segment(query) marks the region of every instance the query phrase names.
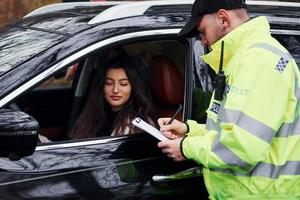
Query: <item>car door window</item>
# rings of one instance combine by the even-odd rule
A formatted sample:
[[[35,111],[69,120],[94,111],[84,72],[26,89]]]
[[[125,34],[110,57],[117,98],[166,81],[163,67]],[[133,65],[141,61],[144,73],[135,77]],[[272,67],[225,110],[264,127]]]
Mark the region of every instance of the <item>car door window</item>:
[[[147,40],[122,44],[101,49],[95,51],[74,64],[66,66],[32,89],[19,96],[14,102],[20,109],[32,116],[39,122],[40,128],[40,135],[44,136],[51,141],[59,141],[69,139],[78,139],[70,137],[71,130],[79,128],[81,116],[89,99],[89,95],[92,91],[93,83],[97,77],[103,77],[103,67],[107,61],[124,54],[129,57],[134,58],[134,62],[138,69],[138,74],[145,84],[145,93],[149,93],[149,101],[154,106],[151,110],[151,120],[153,126],[157,126],[156,122],[158,117],[170,117],[173,115],[180,104],[184,105],[185,76],[186,64],[186,50],[183,44],[176,40],[161,40],[149,41]],[[89,138],[97,136],[112,136],[111,132],[100,133],[90,136],[87,129],[79,129],[86,133],[84,138]],[[176,116],[178,120],[184,120],[183,111]],[[113,136],[128,134],[133,132],[122,132]],[[96,89],[96,95],[100,95],[101,87]],[[172,49],[176,49],[177,53],[172,55]],[[95,83],[100,87],[99,78]],[[93,99],[94,104],[100,103]],[[101,118],[96,118],[95,124]],[[134,132],[142,132],[140,129]],[[114,127],[113,122],[109,122]],[[132,126],[130,121],[127,122]]]
[[[67,66],[63,69],[57,72],[46,80],[45,81],[19,96],[13,103],[14,107],[11,108],[17,109],[27,113],[33,117],[38,121],[40,130],[39,133],[42,137],[43,141],[49,141],[43,138],[45,137],[52,141],[58,141],[66,139],[65,133],[68,122],[70,117],[72,101],[74,93],[73,85],[72,85],[76,73],[75,69],[79,68],[79,62],[78,64]]]
[[[124,131],[116,134],[113,129],[113,134],[105,128],[98,128],[97,125],[93,125],[95,133],[91,134],[88,130],[92,125],[87,125],[89,120],[101,120],[95,113],[95,117],[91,117],[93,111],[100,108],[102,106],[90,108],[89,104],[100,104],[102,100],[96,100],[101,92],[99,76],[104,76],[103,67],[110,58],[118,57],[125,55],[128,57],[133,58],[140,77],[145,84],[146,92],[150,94],[149,103],[153,104],[153,110],[151,113],[151,119],[152,125],[156,126],[156,121],[158,117],[168,117],[172,116],[179,105],[184,103],[185,50],[184,46],[176,40],[160,40],[156,41],[148,41],[136,42],[122,45],[114,46],[96,53],[89,58],[93,65],[86,66],[91,69],[87,71],[88,75],[84,75],[89,81],[78,85],[77,87],[86,88],[84,92],[76,95],[81,101],[79,108],[76,112],[71,123],[72,125],[69,130],[68,136],[73,139],[80,138],[87,138],[99,136],[120,135],[142,132],[138,130],[131,132]],[[171,55],[171,49],[178,49],[178,55]],[[181,112],[178,116],[178,120],[183,120],[183,115]],[[95,86],[93,86],[94,82],[99,83],[96,87],[96,95],[94,94]],[[107,121],[112,119],[109,117],[105,116]],[[129,126],[132,126],[129,120]],[[95,121],[94,124],[100,123]],[[98,113],[102,112],[100,109]],[[108,123],[113,123],[112,121]]]
[[[76,74],[77,68],[78,70],[79,63],[77,63],[70,66],[63,70],[62,70],[54,76],[53,76],[38,86],[38,88],[55,88],[60,87],[60,88],[64,87],[67,88],[71,88],[72,86],[73,80]]]
[[[157,117],[171,117],[179,105],[184,103],[184,96],[185,72],[186,68],[185,64],[186,54],[184,46],[178,41],[170,40],[162,41],[148,41],[130,44],[124,46],[124,47],[130,55],[137,56],[141,58],[144,62],[148,69],[145,70],[144,75],[146,77],[146,81],[152,94],[153,99],[155,106],[157,110]],[[183,120],[182,114],[176,119]],[[176,49],[176,54],[171,50]]]
[[[193,75],[193,95],[192,100],[193,98],[192,105],[192,119],[195,120],[200,123],[205,123],[206,119],[206,110],[209,104],[210,97],[212,93],[213,89],[213,83],[215,75],[214,71],[201,59],[201,56],[207,53],[208,49],[202,45],[201,44],[200,39],[201,38],[197,37],[193,39]]]

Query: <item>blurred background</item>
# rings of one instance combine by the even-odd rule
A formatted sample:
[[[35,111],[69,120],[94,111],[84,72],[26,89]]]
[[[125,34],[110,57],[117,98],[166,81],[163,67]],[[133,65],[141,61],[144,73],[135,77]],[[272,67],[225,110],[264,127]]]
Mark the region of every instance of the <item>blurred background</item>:
[[[55,3],[69,2],[90,1],[110,1],[108,0],[0,0],[0,26],[4,26],[3,25],[17,20],[20,19],[28,13],[42,6]],[[300,2],[300,0],[276,0],[279,1]],[[129,1],[143,1],[141,0],[126,0]],[[121,1],[123,0],[119,0],[117,1]],[[173,0],[168,0],[171,1]]]
[[[56,0],[0,0],[0,26],[4,26],[3,25],[17,20],[20,19],[28,13],[42,6],[55,3],[69,2],[73,2],[94,1],[107,1],[105,0]],[[117,1],[121,1],[123,0],[119,0]],[[131,0],[127,0],[125,1],[129,1]]]

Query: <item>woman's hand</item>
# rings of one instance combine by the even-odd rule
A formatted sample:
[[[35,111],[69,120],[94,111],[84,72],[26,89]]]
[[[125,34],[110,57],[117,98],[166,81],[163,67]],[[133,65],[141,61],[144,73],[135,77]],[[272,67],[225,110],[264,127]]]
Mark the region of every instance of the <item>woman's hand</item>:
[[[179,121],[175,119],[176,120],[173,120],[171,124],[167,124],[170,120],[172,118],[159,118],[158,121],[158,123],[160,127],[160,131],[167,137],[171,139],[174,139],[183,138],[185,133],[187,132],[187,128],[186,124]]]

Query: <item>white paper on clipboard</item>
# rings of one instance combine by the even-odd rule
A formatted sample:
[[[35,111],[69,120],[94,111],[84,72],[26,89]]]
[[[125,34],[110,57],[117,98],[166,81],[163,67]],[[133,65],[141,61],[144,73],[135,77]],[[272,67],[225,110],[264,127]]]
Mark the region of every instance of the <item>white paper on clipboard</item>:
[[[154,127],[141,119],[142,118],[137,117],[136,118],[132,120],[132,124],[137,127],[145,131],[150,134],[156,138],[161,141],[169,140],[169,138],[168,138],[162,134],[159,130]]]

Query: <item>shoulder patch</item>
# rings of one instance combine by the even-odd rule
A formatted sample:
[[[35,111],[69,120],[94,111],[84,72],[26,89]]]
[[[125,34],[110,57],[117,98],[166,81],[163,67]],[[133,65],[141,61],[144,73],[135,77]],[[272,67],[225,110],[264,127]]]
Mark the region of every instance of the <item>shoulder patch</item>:
[[[213,102],[210,108],[210,112],[211,111],[217,114],[218,114],[219,108],[220,108],[220,104],[219,104],[215,102]]]
[[[286,59],[281,57],[275,68],[275,70],[279,71],[281,74],[285,69],[286,67],[289,62],[290,61]]]

